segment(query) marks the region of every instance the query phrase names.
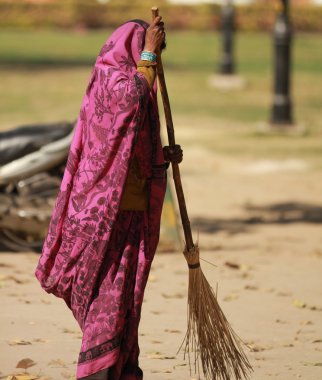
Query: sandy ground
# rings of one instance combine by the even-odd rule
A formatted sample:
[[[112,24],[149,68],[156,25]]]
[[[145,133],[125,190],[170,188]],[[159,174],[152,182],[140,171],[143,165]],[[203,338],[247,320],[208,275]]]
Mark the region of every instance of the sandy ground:
[[[218,285],[218,298],[221,306],[235,330],[248,345],[246,351],[254,369],[251,380],[285,379],[321,380],[322,374],[322,232],[321,173],[307,162],[294,160],[282,161],[241,161],[218,156],[196,146],[185,151],[185,161],[182,166],[184,186],[194,234],[198,231],[202,258],[216,264],[216,268],[203,260],[202,267],[209,281],[214,288]],[[37,364],[27,369],[28,373],[44,379],[74,379],[81,334],[77,324],[63,302],[41,289],[33,274],[39,255],[31,253],[12,254],[0,253],[1,341],[0,378],[25,371],[16,368],[17,362],[28,357]],[[190,372],[182,351],[176,354],[185,335],[188,270],[182,253],[164,253],[158,252],[154,260],[145,294],[140,330],[140,364],[147,380],[187,380],[198,377]],[[203,168],[197,163],[203,161]]]

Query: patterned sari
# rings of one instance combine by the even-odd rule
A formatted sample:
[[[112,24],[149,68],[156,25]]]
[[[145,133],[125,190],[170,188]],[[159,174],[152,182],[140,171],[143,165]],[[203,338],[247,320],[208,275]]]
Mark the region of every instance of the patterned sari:
[[[156,86],[151,91],[144,76],[135,69],[143,47],[146,24],[135,19],[120,26],[104,44],[96,62],[82,104],[71,145],[65,170],[40,258],[35,271],[36,276],[45,291],[63,299],[71,310],[83,333],[77,368],[77,379],[100,373],[104,376],[104,369],[108,369],[108,377],[98,378],[113,380],[138,380],[144,377],[139,365],[138,329],[145,287],[159,238],[161,212],[166,186],[166,170],[162,151],[156,93]],[[131,160],[135,157],[138,161],[143,174],[147,180],[149,191],[148,209],[144,211],[120,210],[120,203]]]

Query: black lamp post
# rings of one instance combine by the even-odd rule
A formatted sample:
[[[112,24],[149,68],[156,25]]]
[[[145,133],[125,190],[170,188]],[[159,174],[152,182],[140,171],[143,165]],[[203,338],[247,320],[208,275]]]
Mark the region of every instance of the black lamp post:
[[[222,50],[221,57],[219,65],[219,74],[233,74],[235,71],[234,57],[233,53],[234,45],[234,41],[235,17],[234,8],[232,0],[226,0],[222,8]]]
[[[290,96],[290,81],[291,59],[291,52],[292,32],[289,20],[289,11],[288,0],[282,0],[282,7],[277,16],[277,17],[274,29],[274,56],[275,54],[274,63],[274,93],[271,117],[271,124],[283,124],[285,125],[293,123],[292,114],[292,104]]]

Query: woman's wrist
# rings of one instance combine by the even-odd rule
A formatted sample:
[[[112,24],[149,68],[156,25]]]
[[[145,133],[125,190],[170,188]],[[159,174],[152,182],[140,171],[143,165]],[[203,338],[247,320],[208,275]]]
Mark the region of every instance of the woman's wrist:
[[[148,51],[155,54],[156,52],[156,48],[151,45],[147,44],[145,44],[145,47],[144,45],[143,51]]]
[[[145,61],[156,62],[157,56],[156,54],[150,51],[144,49],[141,53],[140,58],[140,60]]]

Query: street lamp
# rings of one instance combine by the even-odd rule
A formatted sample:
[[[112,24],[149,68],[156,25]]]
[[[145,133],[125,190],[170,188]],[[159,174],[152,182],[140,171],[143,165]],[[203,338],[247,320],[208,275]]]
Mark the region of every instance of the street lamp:
[[[235,71],[234,56],[233,52],[234,48],[234,41],[235,19],[235,15],[234,8],[232,0],[226,0],[222,8],[222,52],[220,61],[219,66],[219,73],[224,75],[229,74],[234,74]]]
[[[292,112],[292,104],[290,96],[290,81],[291,59],[291,52],[292,32],[289,20],[289,11],[288,0],[281,0],[281,7],[278,13],[273,33],[274,37],[274,93],[272,110],[271,115],[271,123],[275,125],[289,125],[293,123]]]

